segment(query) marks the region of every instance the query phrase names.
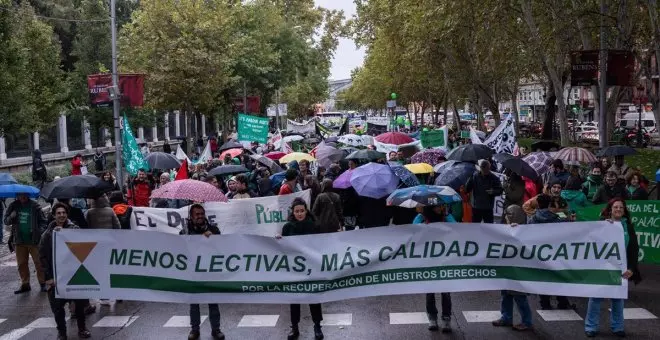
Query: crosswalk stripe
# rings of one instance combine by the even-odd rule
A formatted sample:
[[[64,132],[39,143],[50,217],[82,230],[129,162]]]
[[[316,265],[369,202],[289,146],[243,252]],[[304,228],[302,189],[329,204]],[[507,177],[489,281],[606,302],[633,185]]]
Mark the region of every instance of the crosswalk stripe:
[[[237,327],[275,327],[279,318],[279,315],[244,315],[241,319]]]
[[[23,337],[32,331],[34,329],[28,328],[17,328],[19,329],[14,329],[7,333],[1,336],[0,335],[0,340],[15,340],[19,339]]]
[[[24,327],[27,328],[31,329],[40,328],[56,328],[56,323],[54,317],[42,317],[35,320],[26,326]],[[71,317],[66,317],[67,322],[70,318]]]
[[[188,316],[173,316],[162,326],[165,327],[171,328],[180,327],[190,327],[190,317]],[[200,324],[204,323],[208,316],[206,315],[201,315],[200,318]]]
[[[462,311],[463,315],[467,322],[476,323],[487,322],[491,322],[500,319],[501,315],[501,311]]]
[[[657,319],[657,316],[656,316],[647,310],[643,308],[624,308],[624,319],[627,320],[644,320]],[[611,308],[608,308],[608,311],[611,311]]]
[[[405,313],[389,313],[389,322],[391,325],[412,324],[424,324],[428,323],[428,319],[426,313],[418,312],[409,312]]]
[[[94,324],[93,327],[101,327],[114,328],[127,327],[135,321],[139,316],[105,316]]]
[[[344,314],[323,314],[323,319],[321,323],[324,326],[348,326],[352,325],[352,313],[346,313]]]
[[[537,310],[537,312],[541,317],[545,321],[551,322],[556,321],[580,321],[584,320],[573,310]]]

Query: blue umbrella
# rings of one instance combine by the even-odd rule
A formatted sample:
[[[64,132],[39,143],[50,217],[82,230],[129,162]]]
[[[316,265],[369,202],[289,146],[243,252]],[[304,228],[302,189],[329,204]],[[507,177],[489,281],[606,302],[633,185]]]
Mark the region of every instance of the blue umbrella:
[[[435,181],[435,185],[442,186],[448,186],[458,191],[462,185],[465,185],[467,181],[476,170],[475,164],[468,162],[455,162],[439,168],[439,174]],[[444,164],[450,162],[445,162]]]
[[[389,165],[396,176],[408,187],[412,187],[420,185],[419,181],[415,175],[409,170],[402,165],[398,163],[393,162],[389,162]]]
[[[375,163],[369,163],[355,169],[351,175],[351,183],[358,195],[378,199],[388,195],[398,187],[399,179],[393,172],[391,168],[387,165]]]
[[[8,173],[0,173],[0,185],[14,184],[18,184],[18,183],[15,178]]]
[[[0,185],[0,198],[15,198],[17,194],[26,194],[32,198],[38,198],[40,190],[36,187],[18,184],[7,184],[5,185]]]
[[[390,194],[387,200],[387,204],[407,208],[414,208],[420,206],[433,206],[443,204],[449,204],[462,201],[461,196],[453,189],[447,186],[440,186],[420,185],[415,187],[399,189]]]
[[[274,174],[269,177],[269,178],[271,182],[271,190],[273,190],[280,187],[282,183],[285,179],[286,171],[282,171]]]

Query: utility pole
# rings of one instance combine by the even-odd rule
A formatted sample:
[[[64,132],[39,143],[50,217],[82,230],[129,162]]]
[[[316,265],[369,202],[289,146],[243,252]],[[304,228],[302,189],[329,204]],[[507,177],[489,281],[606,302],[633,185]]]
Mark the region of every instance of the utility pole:
[[[604,21],[606,10],[605,0],[600,0],[600,30],[599,65],[600,74],[599,78],[599,128],[599,147],[603,148],[608,146],[607,112],[606,103],[606,83],[607,61],[607,53],[606,46]]]
[[[110,94],[114,93],[113,100],[113,114],[114,124],[115,146],[116,179],[120,190],[122,189],[123,182],[122,167],[121,142],[120,123],[120,95],[117,65],[117,46],[116,37],[117,33],[116,26],[116,0],[110,0],[111,22],[111,38],[112,60],[112,86],[113,90]]]

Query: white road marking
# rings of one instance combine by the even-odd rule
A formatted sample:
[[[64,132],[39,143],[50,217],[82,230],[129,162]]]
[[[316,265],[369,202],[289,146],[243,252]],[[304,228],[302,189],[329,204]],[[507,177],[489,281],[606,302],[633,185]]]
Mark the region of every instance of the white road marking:
[[[463,315],[467,322],[479,323],[480,322],[491,322],[497,320],[501,318],[501,311],[462,311]]]
[[[579,321],[584,320],[573,310],[537,310],[537,312],[545,322],[546,321],[550,322],[555,321]]]
[[[56,328],[56,323],[54,317],[43,317],[35,320],[26,326],[24,327],[27,328],[33,329],[38,328]],[[71,317],[66,317],[67,322],[70,318]]]
[[[12,330],[11,331],[7,333],[0,336],[0,340],[17,340],[23,337],[32,331],[32,328],[20,328]]]
[[[426,313],[420,312],[410,312],[406,313],[389,313],[389,322],[391,325],[408,324],[424,324],[428,323],[428,319]]]
[[[190,327],[190,317],[188,316],[172,316],[163,326],[163,327],[174,328],[182,327],[180,328]],[[200,324],[204,323],[208,316],[206,315],[201,315],[200,320]]]
[[[133,323],[139,316],[105,316],[93,325],[93,327],[102,327],[113,328],[126,327]]]
[[[326,326],[348,326],[352,325],[352,313],[347,313],[345,314],[324,314],[322,319],[321,325]]]
[[[279,315],[244,315],[239,322],[238,327],[275,327],[279,318]]]
[[[656,316],[647,310],[643,308],[624,308],[624,319],[627,320],[640,320],[657,319],[657,316]],[[611,311],[611,308],[608,308],[608,311]]]

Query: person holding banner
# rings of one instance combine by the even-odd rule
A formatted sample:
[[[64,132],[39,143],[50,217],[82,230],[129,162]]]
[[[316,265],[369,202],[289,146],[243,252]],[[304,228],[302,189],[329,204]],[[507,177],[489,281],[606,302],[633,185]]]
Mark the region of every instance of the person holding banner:
[[[606,218],[610,223],[620,222],[623,228],[624,240],[626,247],[627,269],[622,275],[624,279],[632,281],[636,284],[641,281],[641,276],[638,269],[638,260],[639,246],[634,227],[631,221],[630,213],[623,199],[619,198],[615,198],[608,203],[601,216]],[[585,318],[585,333],[587,337],[595,337],[598,331],[599,326],[602,298],[589,298],[587,310]],[[619,337],[625,337],[624,324],[624,299],[611,299],[611,329],[613,333]]]
[[[199,204],[192,204],[189,211],[189,217],[187,225],[181,232],[182,235],[203,235],[208,238],[212,235],[220,235],[220,230],[216,225],[209,222],[205,214],[205,210],[203,206]],[[212,338],[216,340],[221,340],[225,339],[225,335],[220,331],[220,313],[218,304],[208,304],[209,312],[209,318],[212,329]],[[189,340],[195,340],[200,338],[200,326],[201,320],[199,304],[190,304],[190,316],[191,330],[188,337]]]
[[[456,223],[456,221],[452,215],[448,213],[445,205],[438,205],[434,206],[424,206],[413,221],[413,224],[426,224],[439,222],[452,223]],[[442,325],[441,329],[442,333],[447,333],[451,332],[451,323],[452,305],[450,293],[441,293]],[[429,321],[428,329],[432,331],[436,331],[439,329],[438,320],[438,311],[436,305],[435,293],[426,293],[426,310]]]
[[[494,223],[493,207],[497,196],[501,195],[503,191],[500,179],[491,172],[491,165],[489,161],[481,159],[479,163],[479,170],[472,175],[468,180],[465,187],[466,193],[472,193],[472,223]]]
[[[315,234],[319,233],[319,228],[313,216],[309,210],[305,201],[301,198],[296,198],[292,203],[290,209],[288,222],[283,226],[281,234],[276,236],[279,240],[281,237],[301,235]],[[323,321],[321,304],[309,304],[310,311],[314,325],[314,334],[316,340],[320,340],[324,338],[321,328],[321,321]],[[294,340],[298,338],[300,334],[298,325],[300,321],[300,304],[290,304],[291,330],[287,337],[288,340]]]
[[[53,205],[52,212],[55,219],[50,224],[41,237],[39,245],[39,253],[41,265],[43,269],[45,278],[50,306],[54,316],[58,333],[58,340],[67,340],[67,332],[64,305],[68,302],[75,304],[75,317],[77,321],[78,333],[78,338],[90,338],[91,334],[86,327],[85,310],[88,300],[74,300],[70,302],[64,299],[59,299],[55,297],[55,289],[52,241],[53,232],[57,232],[64,228],[69,229],[77,229],[79,228],[68,220],[68,207],[64,204],[60,202]]]

